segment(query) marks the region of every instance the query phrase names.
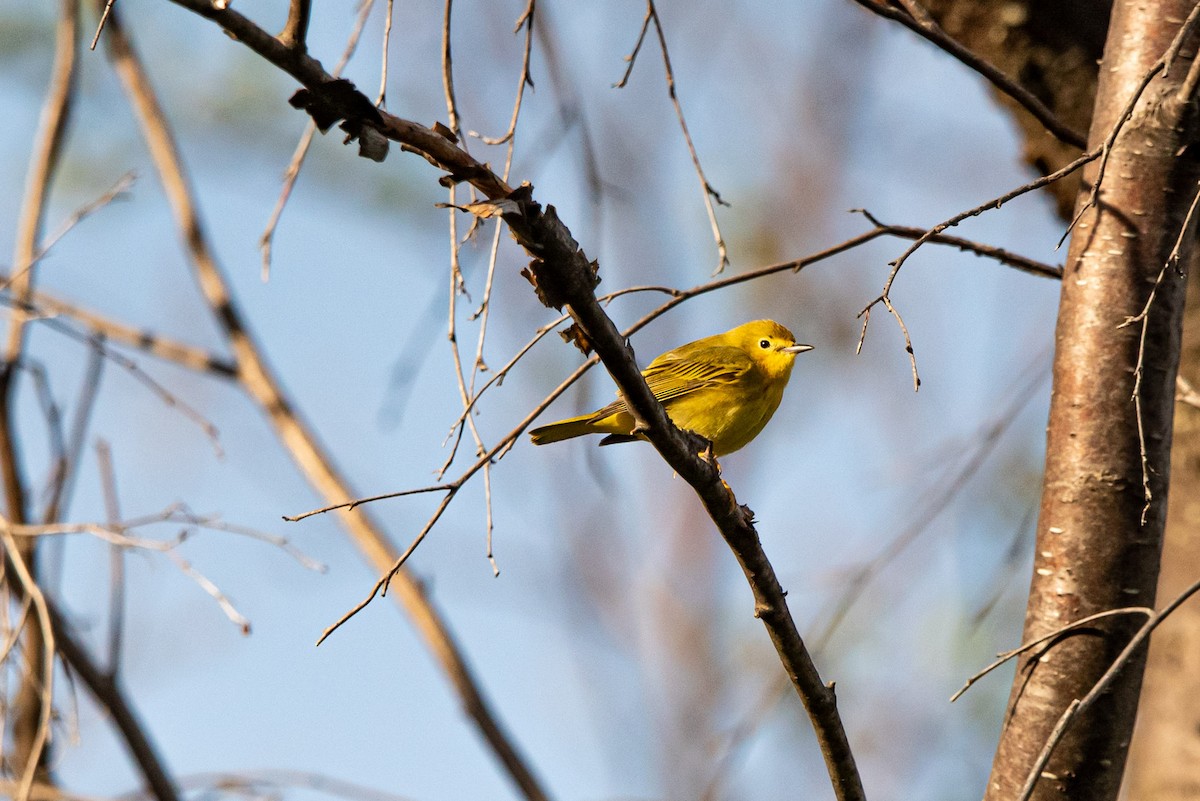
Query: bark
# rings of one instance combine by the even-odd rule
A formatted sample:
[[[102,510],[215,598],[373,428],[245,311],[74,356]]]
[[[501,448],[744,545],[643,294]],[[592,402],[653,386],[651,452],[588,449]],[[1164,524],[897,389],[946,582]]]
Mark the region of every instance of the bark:
[[[1175,94],[1191,63],[1185,60],[1152,80],[1114,147],[1104,175],[1100,205],[1085,212],[1072,237],[1060,301],[1045,473],[1037,534],[1037,548],[1023,638],[1027,641],[1050,634],[1071,622],[1103,610],[1153,605],[1165,517],[1174,398],[1185,282],[1174,270],[1166,271],[1150,308],[1139,392],[1152,500],[1143,520],[1143,471],[1133,393],[1142,326],[1118,326],[1141,312],[1178,235],[1200,175],[1195,154],[1186,149],[1192,131],[1181,123],[1186,106]],[[1064,635],[1020,659],[986,797],[994,801],[1017,798],[1056,722],[1071,702],[1084,697],[1108,668],[1142,620],[1122,615]],[[1138,699],[1144,654],[1128,663],[1107,692],[1071,726],[1038,779],[1033,799],[1112,799],[1118,794]],[[1168,47],[1192,4],[1180,1],[1140,4],[1123,1],[1114,4],[1091,129],[1091,146],[1099,146],[1114,128],[1144,75]],[[1099,164],[1091,164],[1084,183],[1096,181]]]

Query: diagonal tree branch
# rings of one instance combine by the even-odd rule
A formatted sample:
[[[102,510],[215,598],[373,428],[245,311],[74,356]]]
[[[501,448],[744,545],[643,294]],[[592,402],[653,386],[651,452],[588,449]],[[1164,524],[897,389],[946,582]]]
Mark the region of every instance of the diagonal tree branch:
[[[374,109],[369,100],[347,82],[332,83],[317,61],[289,49],[238,12],[200,0],[176,0],[181,5],[217,22],[232,36],[306,85],[292,102],[307,107],[325,128],[340,119],[352,137],[371,129],[414,151],[448,174],[441,181],[467,181],[496,203],[485,214],[502,216],[519,243],[536,258],[527,272],[544,304],[566,308],[615,381],[649,439],[670,466],[692,486],[741,565],[754,594],[756,615],[763,621],[784,666],[811,718],[838,799],[861,799],[865,796],[831,688],[823,683],[788,610],[785,595],[760,544],[749,510],[741,506],[713,464],[697,456],[705,449],[698,437],[680,431],[672,424],[642,378],[631,350],[595,298],[595,269],[551,207],[541,208],[527,186],[514,195],[506,183],[444,136],[428,128]],[[361,510],[342,510],[343,517],[362,514]],[[186,232],[195,222],[180,220]],[[224,309],[229,297],[219,297]]]

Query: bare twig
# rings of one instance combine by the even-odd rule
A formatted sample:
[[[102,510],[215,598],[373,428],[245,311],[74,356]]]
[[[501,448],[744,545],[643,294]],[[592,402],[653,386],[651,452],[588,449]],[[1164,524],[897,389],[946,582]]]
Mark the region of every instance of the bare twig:
[[[1062,245],[1087,211],[1097,205],[1105,172],[1111,151],[1125,125],[1131,118],[1145,91],[1155,76],[1161,73],[1166,74],[1168,68],[1177,57],[1184,43],[1200,20],[1200,5],[1195,5],[1166,50],[1142,76],[1110,131],[1100,149],[1102,156],[1087,202],[1081,206],[1059,240],[1058,247]],[[1188,79],[1180,88],[1178,96],[1181,102],[1189,102],[1196,86],[1192,82],[1195,63],[1189,68]],[[1200,81],[1200,73],[1195,79]]]
[[[1096,621],[1112,617],[1131,615],[1142,615],[1148,618],[1154,615],[1154,609],[1147,607],[1127,607],[1123,608],[1107,610],[1090,615],[1060,627],[1055,630],[1022,645],[1015,649],[998,654],[997,659],[968,678],[962,687],[949,698],[951,704],[961,697],[977,682],[1012,659],[1045,643],[1055,640],[1072,631],[1088,626]]]
[[[663,57],[668,93],[696,173],[701,183],[703,200],[718,254],[718,263],[712,275],[720,274],[729,264],[728,250],[719,226],[713,201],[718,204],[728,206],[706,177],[700,162],[697,151],[689,131],[677,93],[674,76],[662,24],[653,0],[647,0],[647,9],[638,38],[632,51],[626,58],[628,65],[624,75],[613,87],[622,89],[627,83],[651,21],[655,28]]]
[[[173,393],[142,369],[136,361],[108,347],[104,337],[80,332],[54,318],[43,318],[39,321],[48,327],[82,343],[99,352],[101,356],[119,366],[161,400],[165,405],[178,411],[187,419],[199,427],[208,439],[217,458],[222,458],[224,453],[220,443],[219,429],[197,409]]]
[[[1192,57],[1189,61],[1188,71],[1176,94],[1177,103],[1184,104],[1191,102],[1195,96],[1200,82],[1200,67],[1197,63],[1198,59]],[[1179,36],[1171,45],[1164,57],[1165,64],[1164,71],[1164,78],[1168,75],[1169,71],[1179,57],[1185,41],[1186,36]],[[1182,26],[1182,30],[1190,30],[1200,16],[1200,6],[1194,6]]]
[[[12,746],[4,751],[23,772],[17,798],[25,801],[35,780],[49,780],[45,765],[51,708],[54,638],[48,624],[45,601],[37,584],[38,568],[35,542],[14,543],[6,530],[3,537],[12,567],[38,614],[21,619],[23,650],[29,669],[19,675],[15,696],[10,699]],[[79,6],[74,0],[61,0],[55,32],[55,49],[50,81],[35,138],[16,230],[13,265],[18,268],[36,263],[50,188],[61,157],[75,96],[79,27]],[[29,519],[28,496],[17,441],[17,369],[24,355],[28,317],[18,310],[11,317],[0,370],[0,471],[6,508],[5,523],[24,523]],[[13,298],[26,303],[33,289],[34,270],[23,270],[10,287]]]
[[[1149,328],[1149,313],[1159,289],[1169,270],[1173,270],[1178,276],[1182,277],[1179,267],[1182,246],[1185,238],[1192,229],[1192,224],[1200,197],[1200,186],[1198,186],[1171,251],[1159,271],[1143,308],[1137,315],[1127,317],[1117,328],[1123,328],[1140,321],[1141,326],[1131,399],[1135,406],[1142,476],[1143,493],[1145,501],[1141,516],[1141,524],[1145,525],[1150,511],[1153,497],[1150,477],[1151,469],[1143,421],[1141,391],[1147,339]],[[1200,3],[1195,7],[1200,10]]]
[[[955,215],[929,229],[920,237],[897,259],[890,263],[891,270],[880,295],[867,304],[858,314],[864,321],[857,346],[860,352],[866,336],[870,310],[881,302],[896,319],[904,336],[906,349],[909,355],[914,381],[914,390],[919,389],[920,382],[911,341],[904,323],[890,302],[890,291],[903,264],[916,250],[948,228],[955,226],[967,219],[991,209],[997,209],[1010,200],[1065,177],[1101,155],[1101,151],[1095,151],[1084,155],[1052,174],[1038,178],[975,207]]]
[[[96,30],[88,48],[94,51],[99,38],[103,30],[112,8],[114,4],[115,0],[105,0],[97,26]]]
[[[939,233],[933,234],[927,229],[915,226],[906,226],[883,223],[866,209],[856,208],[849,211],[860,214],[884,233],[901,238],[952,246],[966,252],[985,257],[1024,272],[1031,274],[1061,280],[1063,273],[1063,265],[1050,265],[1007,250],[975,241]]]
[[[1131,117],[1146,88],[1154,77],[1165,69],[1166,57],[1164,56],[1157,61],[1143,76],[1123,111],[1098,150],[1092,150],[1093,154],[1097,153],[1101,156],[1096,176],[1093,181],[1088,200],[1080,206],[1075,216],[1068,225],[1059,240],[1057,247],[1061,247],[1087,211],[1097,205],[1105,173],[1112,148],[1125,124]],[[1181,28],[1179,40],[1186,28]]]
[[[59,612],[51,605],[50,614],[53,621],[58,653],[87,688],[98,704],[103,707],[129,749],[131,755],[146,781],[148,795],[158,801],[179,801],[179,795],[164,763],[147,734],[145,725],[139,720],[119,681],[102,670],[84,647],[76,641]]]
[[[1081,148],[1086,147],[1087,137],[1064,123],[1034,95],[986,60],[946,34],[915,0],[901,0],[902,9],[881,0],[854,0],[860,5],[876,14],[900,23],[937,46],[989,81],[997,90],[1014,100],[1045,126],[1047,130],[1062,142]]]
[[[386,6],[381,48],[381,74],[379,91],[374,105],[380,109],[386,109],[386,96],[389,56],[390,37],[393,19],[393,0],[386,0]]]
[[[451,41],[451,27],[453,4],[453,0],[445,0],[442,20],[441,55],[442,76],[444,96],[447,107],[449,129],[454,138],[466,150],[467,144],[463,139],[460,120],[458,115],[453,73],[453,65]]]
[[[516,21],[514,28],[514,33],[519,32],[523,26],[526,30],[526,34],[516,98],[507,131],[501,136],[493,138],[478,135],[485,144],[496,145],[507,143],[514,137],[526,86],[532,87],[533,83],[530,72],[530,63],[534,26],[536,0],[528,0],[526,7]]]
[[[110,588],[108,624],[108,676],[115,680],[120,667],[120,657],[124,631],[125,609],[124,553],[121,547],[113,543],[109,547],[110,570]],[[101,438],[95,445],[96,455],[103,493],[107,525],[114,528],[121,518],[119,497],[117,489],[115,472],[110,444]]]
[[[1161,610],[1150,615],[1106,671],[1083,698],[1072,701],[1061,715],[1031,769],[1017,801],[1028,801],[1032,796],[1034,789],[1055,749],[1067,730],[1076,719],[1090,708],[1116,678],[1124,667],[1141,649],[1155,628],[1200,589],[1200,580],[1193,583]]]
[[[40,653],[36,655],[27,653],[31,674],[25,677],[25,686],[37,685],[40,702],[37,707],[38,718],[34,735],[26,753],[22,753],[21,779],[15,801],[27,801],[33,784],[41,771],[43,754],[49,739],[53,698],[55,642],[47,602],[26,560],[27,550],[19,546],[13,537],[7,520],[0,519],[0,536],[10,563],[21,584],[24,596],[30,599],[38,620]]]
[[[264,231],[260,237],[259,244],[262,259],[261,276],[264,283],[269,280],[272,260],[272,248],[274,236],[284,209],[291,195],[316,131],[316,126],[311,119],[306,122],[305,129],[294,151],[286,171],[280,193]],[[375,0],[361,0],[358,16],[340,59],[330,74],[335,77],[341,74],[356,48]]]
[[[62,460],[55,466],[49,484],[49,494],[41,518],[44,522],[58,520],[61,510],[68,506],[74,485],[92,412],[99,392],[100,382],[105,362],[103,354],[95,349],[91,349],[87,368],[81,380],[71,426]]]
[[[237,368],[228,358],[192,345],[180,342],[147,330],[137,328],[68,302],[41,291],[35,290],[30,303],[20,303],[8,297],[0,297],[0,304],[17,307],[24,313],[55,330],[82,341],[111,341],[142,350],[151,355],[198,372],[207,372],[220,377],[233,378]],[[58,318],[67,318],[85,328],[86,332],[77,331]]]
[[[42,242],[30,261],[17,266],[9,276],[0,277],[0,291],[4,290],[14,281],[22,277],[47,255],[54,245],[82,221],[114,200],[124,195],[134,182],[135,174],[131,172],[124,175],[106,192],[75,210],[53,233]]]

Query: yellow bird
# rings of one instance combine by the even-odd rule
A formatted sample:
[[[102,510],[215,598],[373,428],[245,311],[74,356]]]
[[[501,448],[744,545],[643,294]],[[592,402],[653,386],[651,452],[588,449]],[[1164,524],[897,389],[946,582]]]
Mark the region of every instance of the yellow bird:
[[[814,349],[812,345],[798,344],[789,329],[771,320],[756,320],[722,333],[686,344],[656,357],[642,373],[649,387],[678,428],[690,430],[711,442],[713,455],[722,456],[744,447],[760,433],[780,404],[797,354]],[[646,439],[643,435],[634,433],[636,422],[622,398],[594,412],[533,429],[530,433],[533,443],[540,445],[593,433],[608,434],[599,445]]]

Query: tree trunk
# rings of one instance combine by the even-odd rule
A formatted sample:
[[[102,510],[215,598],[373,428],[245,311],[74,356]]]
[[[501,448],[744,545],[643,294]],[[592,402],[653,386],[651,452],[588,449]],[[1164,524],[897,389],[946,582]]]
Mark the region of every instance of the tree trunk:
[[[1060,300],[1044,484],[1037,533],[1037,549],[1024,630],[1025,642],[1051,634],[1072,622],[1104,610],[1153,605],[1166,506],[1174,399],[1185,281],[1173,268],[1164,272],[1150,307],[1144,351],[1140,348],[1142,323],[1119,327],[1142,311],[1183,225],[1199,176],[1195,154],[1179,152],[1188,141],[1182,122],[1186,105],[1175,97],[1191,63],[1183,60],[1152,80],[1116,142],[1104,172],[1099,206],[1086,211],[1073,232]],[[985,798],[1009,801],[1018,796],[1059,718],[1073,701],[1084,697],[1108,669],[1143,619],[1123,614],[1066,633],[1021,658]],[[1040,774],[1033,799],[1116,799],[1136,711],[1145,652],[1131,661],[1093,706],[1076,719]],[[1186,2],[1135,3],[1124,0],[1114,3],[1091,129],[1091,147],[1107,139],[1144,75],[1168,47],[1193,4]],[[1139,397],[1151,503],[1146,501],[1138,415],[1132,402],[1140,353],[1142,369]],[[1084,179],[1088,186],[1098,178],[1099,163],[1094,161]]]

